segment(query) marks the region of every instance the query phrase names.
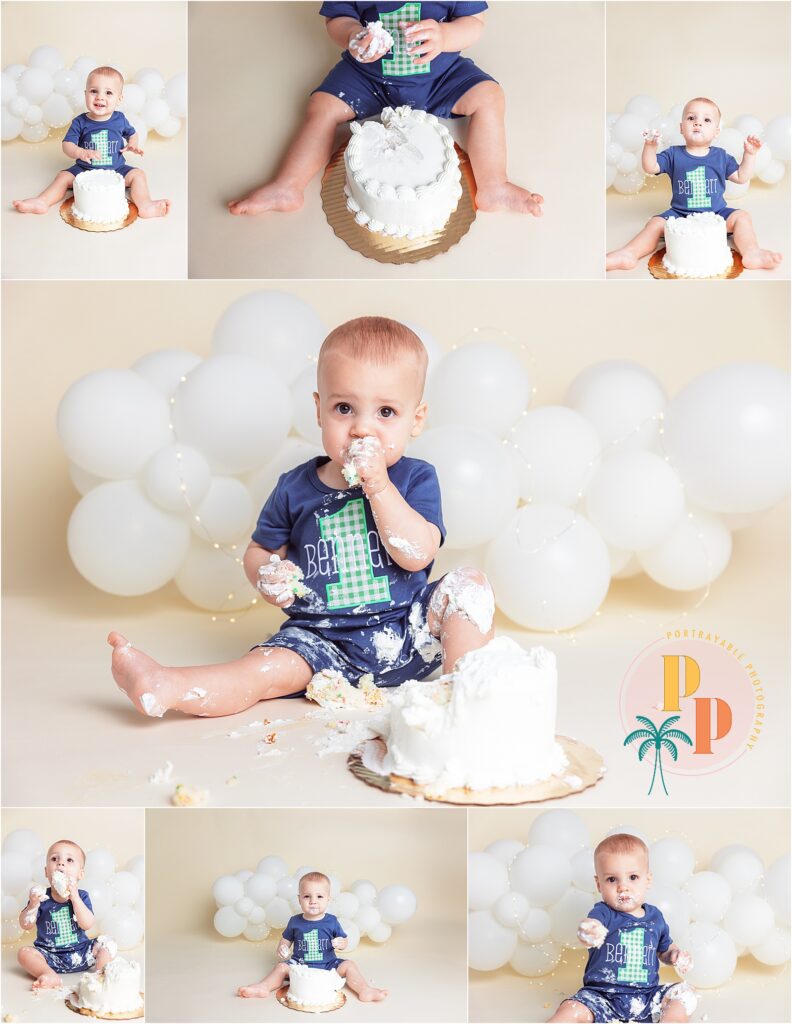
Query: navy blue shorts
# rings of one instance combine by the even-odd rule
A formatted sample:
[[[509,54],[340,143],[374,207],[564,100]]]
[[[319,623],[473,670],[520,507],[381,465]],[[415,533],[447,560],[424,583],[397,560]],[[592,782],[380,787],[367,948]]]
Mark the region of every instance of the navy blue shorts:
[[[314,620],[292,618],[269,639],[253,647],[274,647],[292,650],[303,658],[315,673],[327,669],[339,672],[354,685],[367,673],[372,673],[378,686],[385,687],[397,686],[409,679],[423,679],[442,664],[442,652],[439,640],[429,634],[427,626],[428,605],[439,580],[428,584],[417,593],[409,609],[402,609],[396,617],[374,613],[361,617],[362,625],[354,630],[334,625],[331,618],[321,620],[321,626]],[[304,690],[292,696],[303,696]]]
[[[650,988],[638,988],[634,990],[609,991],[596,988],[582,988],[570,998],[584,1005],[592,1012],[594,1022],[601,1024],[614,1021],[635,1022],[650,1022],[659,1020],[662,1004],[669,992],[682,983],[673,983]]]
[[[48,966],[57,973],[74,973],[88,970],[95,965],[95,957],[93,951],[93,942],[89,941],[80,945],[55,951],[46,949],[34,944],[35,949],[43,956]]]
[[[460,56],[440,77],[419,76],[419,80],[408,81],[375,79],[344,59],[340,60],[313,92],[325,92],[340,98],[352,108],[358,120],[379,114],[385,107],[396,107],[404,105],[423,110],[443,118],[463,116],[452,114],[452,108],[463,95],[479,82],[494,80],[491,76],[479,69],[471,59]]]
[[[133,170],[138,169],[126,164],[118,168],[110,168],[98,166],[91,169],[108,170],[114,170],[125,178],[128,173]],[[65,170],[75,176],[88,169],[75,164]]]
[[[722,217],[724,220],[728,220],[729,216],[737,210],[727,207],[725,207],[720,210],[715,211],[703,210],[691,210],[683,212],[672,209],[669,209],[661,213],[654,215],[660,217],[666,220],[673,217],[680,217],[684,218],[690,216],[700,213],[713,212]]]

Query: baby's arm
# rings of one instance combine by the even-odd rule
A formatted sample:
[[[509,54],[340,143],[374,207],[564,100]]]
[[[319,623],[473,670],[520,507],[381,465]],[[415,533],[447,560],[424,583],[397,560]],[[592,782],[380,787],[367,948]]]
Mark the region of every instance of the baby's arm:
[[[663,963],[674,967],[679,975],[682,976],[688,972],[692,966],[692,958],[691,954],[673,943],[663,952],[658,954],[658,959]]]
[[[283,609],[292,604],[295,598],[294,581],[302,578],[302,573],[298,566],[284,557],[288,548],[285,544],[276,550],[266,549],[252,540],[244,555],[243,564],[246,575],[252,586],[259,591],[267,602]]]
[[[121,152],[131,152],[141,156],[144,155],[144,151],[139,145],[139,137],[136,131],[127,141]]]
[[[657,159],[657,150],[660,139],[660,135],[650,131],[645,138],[641,159],[642,168],[644,173],[655,175],[661,170]]]
[[[741,184],[750,181],[754,173],[756,155],[763,144],[758,137],[749,134],[744,141],[744,152],[742,161],[736,171],[730,175],[728,180]]]
[[[347,948],[348,942],[348,937],[337,936],[332,939],[332,945],[334,949],[342,951]]]
[[[101,153],[97,150],[92,150],[84,149],[72,142],[63,141],[62,150],[67,157],[74,160],[80,159],[86,162],[91,162],[102,159]]]
[[[289,958],[291,949],[291,943],[283,937],[281,937],[276,950],[276,954],[280,960],[286,960]]]
[[[95,919],[93,912],[89,909],[80,896],[76,881],[70,889],[70,898],[74,913],[74,917],[78,926],[84,930],[90,929],[94,923]]]
[[[40,904],[44,894],[39,886],[34,885],[30,891],[28,903],[21,911],[19,917],[19,926],[24,930],[30,930],[35,926]]]
[[[442,52],[458,52],[474,44],[480,37],[484,28],[484,12],[472,15],[460,17],[451,21],[442,23],[429,19],[411,23],[405,22],[399,24],[405,29],[404,35],[416,64],[428,63]]]
[[[349,45],[352,40],[361,30],[364,27],[361,22],[351,17],[344,16],[338,17],[326,18],[326,27],[329,37],[342,49],[348,49]]]
[[[593,918],[586,918],[579,924],[577,934],[578,938],[583,945],[590,948],[598,948],[602,945],[607,934],[607,930],[600,920]]]

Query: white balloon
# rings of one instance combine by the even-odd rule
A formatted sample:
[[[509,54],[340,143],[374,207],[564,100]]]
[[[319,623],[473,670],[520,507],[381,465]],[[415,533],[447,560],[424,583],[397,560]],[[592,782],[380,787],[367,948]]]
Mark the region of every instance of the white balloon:
[[[656,117],[660,114],[661,108],[659,102],[651,96],[645,95],[637,95],[629,100],[625,108],[626,113],[635,115],[640,118],[648,120]]]
[[[26,65],[17,63],[8,65],[3,69],[2,73],[7,76],[15,82],[16,82],[26,69]]]
[[[506,839],[496,841],[490,844],[485,848],[485,852],[493,856],[507,866],[511,863],[515,856],[525,848],[525,844],[518,840],[510,839]]]
[[[256,873],[270,876],[276,880],[281,878],[288,873],[288,867],[284,859],[276,855],[267,855],[258,862],[256,869]]]
[[[595,428],[579,413],[564,406],[542,406],[527,413],[510,433],[507,439],[516,447],[520,465],[520,497],[527,502],[567,505],[574,505],[583,494],[600,461],[601,444]]]
[[[134,113],[129,115],[129,121],[133,126],[138,137],[138,145],[141,149],[145,146],[148,135],[148,126],[143,119],[142,114]]]
[[[468,905],[471,910],[478,910],[487,909],[495,904],[500,897],[507,892],[509,885],[509,879],[506,865],[500,860],[488,852],[472,852],[468,858]]]
[[[655,883],[664,884],[675,887],[683,885],[693,873],[695,866],[695,854],[690,845],[683,840],[673,837],[668,837],[653,843],[650,847],[650,862]]]
[[[368,931],[368,938],[375,942],[380,943],[386,942],[391,937],[392,931],[392,926],[382,921]]]
[[[573,855],[570,860],[570,865],[572,873],[572,884],[578,889],[587,893],[594,893],[596,887],[594,879],[595,869],[593,847],[587,846]]]
[[[21,912],[27,904],[28,898],[24,895],[19,896],[3,895],[0,898],[0,917],[5,918],[16,918]]]
[[[274,489],[281,475],[311,459],[325,454],[322,449],[300,438],[290,436],[285,439],[271,460],[258,469],[244,477],[244,481],[250,492],[255,509],[261,508]]]
[[[617,171],[622,174],[629,174],[636,171],[638,168],[638,158],[636,154],[629,152],[624,152],[617,162]]]
[[[509,878],[512,889],[525,895],[532,906],[549,907],[561,897],[571,882],[571,869],[567,858],[561,855],[554,847],[536,844],[527,848],[516,857],[509,868]]]
[[[133,906],[136,902],[141,892],[141,883],[136,874],[123,870],[115,873],[108,881],[108,885],[114,905]]]
[[[468,924],[469,965],[472,970],[485,971],[496,970],[505,965],[513,955],[517,945],[517,932],[499,924],[488,910],[482,910],[469,913]]]
[[[248,923],[242,933],[244,937],[250,941],[262,941],[268,937],[271,929],[266,923]]]
[[[120,105],[121,109],[128,115],[132,113],[141,113],[146,103],[147,99],[145,91],[139,84],[133,83],[126,83],[124,87],[122,103]]]
[[[156,126],[152,126],[159,136],[163,138],[171,138],[176,136],[179,132],[181,128],[181,121],[174,114],[170,114],[165,118],[161,120]]]
[[[168,398],[174,395],[183,379],[197,365],[202,362],[202,357],[192,352],[179,349],[161,349],[146,354],[134,363],[131,369],[147,380],[155,388]]]
[[[71,68],[78,77],[81,89],[87,84],[87,77],[93,70],[101,65],[99,61],[92,56],[83,55],[73,62]]]
[[[790,960],[790,932],[789,928],[774,927],[765,939],[751,948],[751,954],[761,963],[771,966],[779,966]]]
[[[526,916],[520,923],[518,929],[519,936],[525,943],[539,943],[549,937],[552,924],[550,916],[546,910],[539,908],[531,908]]]
[[[770,935],[775,925],[775,917],[772,907],[763,899],[751,894],[735,895],[723,919],[722,927],[738,945],[752,947],[760,944]]]
[[[344,952],[351,952],[359,945],[361,936],[358,928],[354,921],[350,919],[343,918],[338,920],[347,936],[347,944]]]
[[[710,511],[732,513],[752,512],[771,507],[789,491],[790,453],[789,377],[785,372],[767,365],[751,363],[732,363],[714,368],[698,376],[672,400],[667,410],[665,424],[665,447],[685,487],[690,501]]]
[[[376,902],[377,894],[377,889],[369,880],[357,880],[349,887],[351,892],[356,896],[361,906],[368,905],[372,905]]]
[[[523,894],[514,892],[506,892],[497,899],[492,907],[492,913],[496,920],[504,926],[513,929],[517,928],[524,919],[530,914],[531,908],[527,899]]]
[[[23,118],[25,113],[30,105],[28,100],[25,98],[20,96],[16,96],[7,103],[7,112],[17,118]]]
[[[375,907],[369,905],[360,907],[355,917],[355,922],[359,929],[362,936],[367,934],[368,930],[377,926],[382,921],[380,911]]]
[[[64,60],[59,50],[52,46],[39,46],[31,52],[27,62],[30,67],[42,68],[51,73],[56,72],[64,67]]]
[[[231,906],[245,895],[245,887],[241,881],[233,875],[224,875],[216,879],[213,885],[212,894],[218,907]]]
[[[691,903],[688,895],[674,886],[656,882],[654,879],[646,897],[648,903],[655,906],[660,910],[668,925],[671,935],[676,936],[681,935],[689,927],[691,912]]]
[[[142,887],[145,883],[145,859],[144,855],[137,855],[129,860],[126,864],[124,870],[130,872],[136,876],[140,882]]]
[[[149,98],[141,111],[143,118],[150,129],[157,130],[158,126],[167,120],[170,116],[170,110],[166,101],[160,98]]]
[[[234,873],[235,877],[244,883],[253,876],[254,872],[250,870],[244,869]]]
[[[234,302],[224,311],[214,330],[212,348],[216,354],[238,353],[263,361],[268,366],[277,367],[278,373],[289,385],[317,354],[326,332],[322,322],[311,305],[291,294],[275,290],[253,291]]]
[[[76,568],[90,583],[102,590],[122,596],[135,596],[153,591],[166,584],[176,573],[188,549],[190,533],[189,525],[183,520],[154,506],[144,495],[136,481],[115,481],[98,486],[83,496],[73,511],[69,521],[67,539],[69,553]]]
[[[47,137],[49,133],[49,127],[40,121],[35,124],[23,124],[20,134],[25,141],[32,143],[38,143],[44,141]]]
[[[627,174],[617,172],[613,180],[612,185],[615,190],[621,194],[626,195],[632,195],[636,194],[643,188],[645,181],[645,177],[642,170],[635,170]]]
[[[128,950],[138,946],[142,940],[144,931],[143,918],[139,912],[127,906],[118,906],[105,913],[100,922],[102,933],[107,935],[116,941],[119,950]]]
[[[16,942],[24,932],[15,918],[8,919],[4,918],[0,927],[1,931],[2,944],[11,944]]]
[[[781,115],[774,118],[768,123],[762,140],[772,151],[776,159],[780,161],[789,162],[792,157],[792,129],[790,115]]]
[[[649,117],[655,114],[638,116],[634,113],[624,113],[611,127],[611,134],[612,140],[619,143],[628,151],[635,151],[643,146],[643,132],[646,128]]]
[[[732,127],[745,136],[751,134],[756,135],[761,137],[764,133],[764,126],[761,120],[753,115],[746,114],[740,116],[733,122]]]
[[[531,384],[527,370],[520,356],[505,345],[484,341],[473,341],[447,353],[441,360],[428,388],[429,415],[432,426],[462,425],[501,436],[510,426],[514,425],[529,403],[531,396]]]
[[[149,498],[166,511],[186,513],[197,508],[209,491],[212,481],[210,468],[205,458],[198,450],[187,445],[173,443],[162,448],[151,457],[143,468],[142,485]]]
[[[496,595],[499,608],[514,621],[530,629],[544,630],[567,629],[578,625],[592,616],[604,599],[610,583],[610,562],[606,544],[585,517],[560,506],[539,505],[520,508],[488,548],[486,570]]]
[[[109,479],[121,480],[137,475],[152,454],[172,441],[169,406],[165,397],[133,371],[121,369],[108,369],[91,372],[74,382],[61,399],[57,413],[57,429],[68,458],[90,472]]]
[[[213,924],[216,930],[225,937],[230,938],[240,936],[248,925],[247,920],[236,912],[232,906],[223,906],[215,912]]]
[[[299,885],[297,880],[287,875],[281,878],[277,884],[277,895],[285,899],[290,901],[296,898],[298,894]]]
[[[335,907],[334,914],[338,917],[354,918],[360,907],[359,901],[355,894],[350,892],[342,892],[334,899]]]
[[[540,813],[533,821],[528,832],[528,845],[540,844],[556,848],[565,857],[570,858],[590,843],[590,836],[588,827],[583,820],[575,811],[556,809]]]
[[[721,129],[721,131],[717,138],[717,146],[725,150],[739,162],[741,162],[744,152],[744,141],[745,137],[744,133],[734,128]]]
[[[0,872],[2,880],[2,891],[4,895],[14,895],[24,888],[28,883],[32,883],[32,877],[30,857],[22,853],[12,851],[3,853],[0,868]]]
[[[766,873],[764,895],[774,911],[777,923],[789,928],[790,922],[790,854],[785,854],[770,865]]]
[[[557,902],[547,909],[551,920],[551,933],[552,939],[571,949],[579,948],[580,942],[577,933],[580,922],[587,917],[592,905],[592,896],[590,892],[582,892],[571,886]]]
[[[291,385],[291,391],[293,411],[293,422],[294,428],[301,437],[316,445],[321,445],[322,432],[317,422],[316,406],[313,396],[317,386],[315,364],[309,363],[297,376]]]
[[[446,543],[450,548],[475,547],[496,536],[504,527],[517,505],[518,485],[512,460],[500,442],[490,435],[464,427],[444,426],[426,432],[411,445],[410,455],[430,462],[436,469],[443,497],[443,516],[448,533]]]
[[[615,547],[635,550],[655,546],[667,537],[684,515],[685,499],[682,485],[673,468],[660,457],[650,452],[636,451],[614,455],[602,464],[590,483],[586,497],[586,511],[591,522],[607,543]]]
[[[0,136],[4,142],[11,141],[21,134],[24,123],[21,118],[14,115],[4,108],[1,113],[0,118],[1,122],[0,129]]]
[[[79,91],[83,84],[73,70],[66,68],[61,68],[53,73],[53,88],[54,92],[67,98],[74,93]]]
[[[266,914],[264,908],[260,906],[253,906],[247,917],[248,922],[252,925],[260,925],[265,924],[265,920]],[[267,924],[267,929],[270,929]]]
[[[211,543],[226,544],[241,540],[250,530],[255,515],[250,494],[245,485],[235,478],[218,476],[211,479],[208,491],[195,510],[195,515],[199,518],[191,518],[191,528],[195,534]]]
[[[732,540],[730,532],[720,519],[710,513],[698,510],[691,510],[686,513],[667,536],[658,545],[640,551],[637,556],[639,563],[648,576],[666,588],[683,591],[698,589],[711,583],[720,576],[728,564],[732,550]]]
[[[0,75],[1,91],[1,101],[3,106],[7,106],[13,99],[18,99],[16,79],[5,72]]]
[[[733,940],[721,929],[713,924],[696,922],[677,941],[681,948],[691,953],[693,965],[684,978],[691,985],[697,988],[713,988],[721,985],[730,979],[736,967],[737,953]]]
[[[208,610],[229,612],[248,607],[256,597],[245,575],[243,566],[235,560],[242,557],[241,545],[237,552],[215,547],[193,536],[185,555],[174,575],[174,581],[182,596],[195,605]]]
[[[291,909],[287,901],[279,897],[276,897],[269,902],[265,908],[265,920],[272,928],[281,928],[285,926],[291,916]]]
[[[623,146],[617,142],[610,142],[606,147],[606,164],[617,166],[620,160],[625,151]]]
[[[782,180],[786,172],[785,165],[780,160],[772,159],[760,170],[756,172],[760,180],[769,185],[774,185]]]
[[[42,107],[43,118],[46,124],[55,128],[65,126],[71,122],[73,114],[70,103],[66,97],[55,92],[45,100]]]
[[[43,857],[46,851],[46,845],[39,835],[33,829],[20,828],[8,832],[2,842],[2,855],[13,852],[22,854],[30,859]]]
[[[255,903],[248,896],[243,896],[234,903],[234,909],[239,915],[249,919],[249,915],[256,907]]]
[[[43,119],[43,111],[40,105],[30,104],[29,103],[22,118],[25,124],[29,126],[37,126]]]
[[[276,897],[278,889],[277,881],[272,875],[258,871],[244,883],[244,894],[251,899],[257,904],[265,907]]]
[[[417,899],[413,891],[404,885],[394,884],[383,888],[379,893],[377,899],[377,904],[382,920],[386,923],[392,925],[400,924],[412,917],[416,910],[417,904]]]
[[[116,864],[114,855],[108,850],[104,848],[97,848],[87,852],[84,871],[87,876],[89,875],[101,880],[108,881],[115,871]]]
[[[739,844],[733,844],[720,849],[712,857],[709,866],[711,870],[719,873],[729,884],[733,894],[748,894],[756,892],[764,874],[764,862],[758,853],[749,847]]]
[[[42,68],[31,67],[24,71],[17,81],[17,92],[29,100],[30,104],[41,104],[53,91],[53,79],[51,73]]]
[[[165,81],[162,75],[155,68],[143,68],[135,76],[134,83],[141,87],[149,100],[158,97],[163,92],[165,85]]]
[[[187,116],[188,93],[186,73],[182,72],[169,79],[165,85],[164,92],[164,96],[170,107],[173,114],[179,118],[183,118]]]
[[[562,947],[553,940],[549,939],[539,944],[530,944],[523,942],[518,943],[509,961],[512,968],[520,974],[527,977],[540,977],[548,974],[557,966],[561,959],[563,951]]]
[[[593,425],[599,435],[606,457],[614,452],[653,449],[657,446],[659,434],[659,418],[668,403],[663,388],[651,372],[639,364],[625,360],[610,360],[591,365],[579,373],[569,386],[565,401]]]
[[[701,871],[693,874],[684,884],[684,889],[691,901],[690,907],[691,917],[694,921],[715,924],[722,920],[732,900],[732,893],[728,883],[718,873],[710,871]]]

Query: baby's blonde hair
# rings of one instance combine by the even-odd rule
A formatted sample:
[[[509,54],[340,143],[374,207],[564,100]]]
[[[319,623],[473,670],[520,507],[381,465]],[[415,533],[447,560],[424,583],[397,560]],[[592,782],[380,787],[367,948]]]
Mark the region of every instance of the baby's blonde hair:
[[[299,880],[298,890],[301,890],[304,882],[324,882],[329,889],[331,885],[329,877],[323,873],[318,871],[311,871],[302,875]]]
[[[67,839],[60,839],[51,844],[47,851],[46,858],[48,861],[50,853],[54,847],[59,844],[66,844],[72,847],[78,851],[82,858],[82,866],[84,867],[86,863],[86,855],[84,850],[74,841]]]
[[[595,871],[599,855],[614,854],[624,854],[636,852],[640,852],[645,856],[648,864],[649,856],[648,846],[638,837],[627,833],[617,833],[606,837],[600,842],[595,849],[594,853]]]
[[[714,107],[717,111],[718,115],[719,125],[722,120],[722,115],[719,107],[717,103],[708,97],[699,96],[691,99],[686,102],[683,108],[683,112],[690,104],[698,102],[706,103]]]
[[[413,360],[420,379],[422,393],[425,380],[428,358],[425,347],[415,332],[400,322],[381,316],[364,316],[345,322],[334,329],[326,338],[320,350],[317,367],[317,376],[321,375],[322,363],[330,353],[342,351],[353,359],[379,365],[384,365],[403,359]]]
[[[88,82],[93,75],[98,75],[113,76],[117,78],[120,84],[120,87],[123,91],[124,83],[123,75],[115,68],[110,66],[100,66],[91,70],[86,79],[86,88]]]

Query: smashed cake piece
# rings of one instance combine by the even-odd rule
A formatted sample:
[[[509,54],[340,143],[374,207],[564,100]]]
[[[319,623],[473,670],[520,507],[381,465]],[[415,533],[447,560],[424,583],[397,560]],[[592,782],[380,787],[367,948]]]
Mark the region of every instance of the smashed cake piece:
[[[185,807],[204,806],[208,801],[209,795],[207,790],[184,784],[178,784],[174,792],[171,797],[171,802],[174,806],[181,807]]]
[[[601,922],[593,919],[586,919],[580,923],[578,930],[578,937],[583,945],[590,947],[597,948],[601,947],[607,935],[607,930]]]
[[[365,436],[360,438],[355,438],[346,450],[344,463],[342,467],[342,474],[350,487],[360,486],[362,482],[358,470],[357,461],[365,463],[381,449],[378,439],[372,436]]]
[[[368,673],[360,677],[357,687],[353,686],[339,671],[324,669],[313,676],[306,689],[306,697],[324,708],[332,709],[353,708],[358,709],[381,708],[387,704],[388,696],[386,691],[377,687],[372,674]]]

